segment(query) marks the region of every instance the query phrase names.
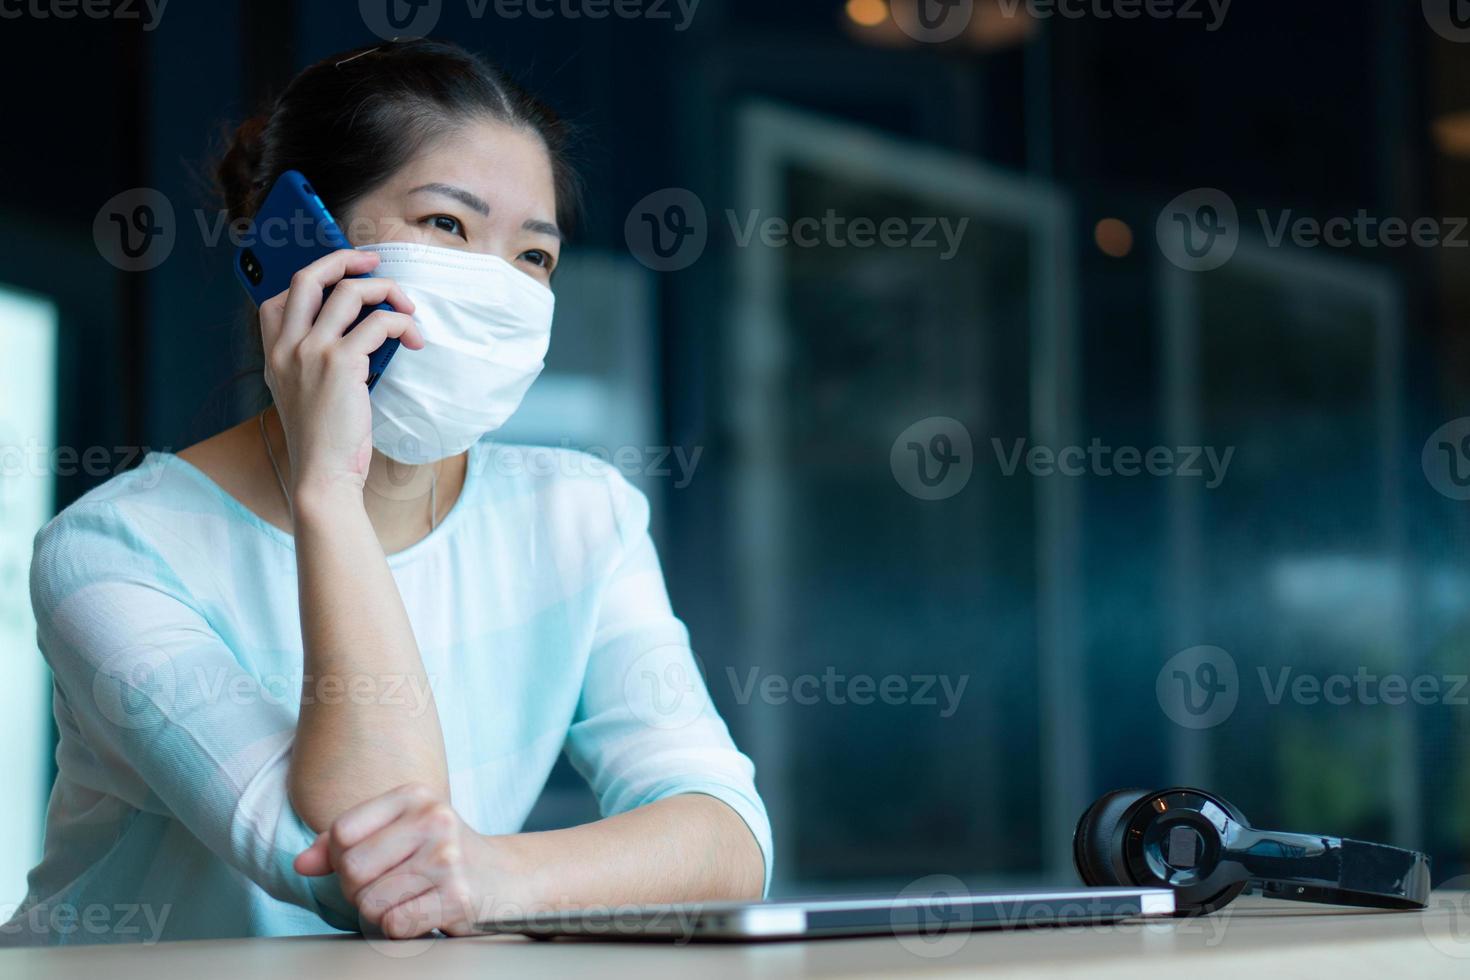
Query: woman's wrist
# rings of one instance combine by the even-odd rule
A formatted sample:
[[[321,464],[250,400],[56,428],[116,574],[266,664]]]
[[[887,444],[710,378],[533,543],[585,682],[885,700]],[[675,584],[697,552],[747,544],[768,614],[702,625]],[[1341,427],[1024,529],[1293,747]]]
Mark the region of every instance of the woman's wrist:
[[[492,919],[496,917],[517,918],[545,911],[564,903],[556,896],[548,893],[547,881],[556,880],[554,871],[557,856],[542,845],[540,834],[481,835],[482,885],[482,916]]]
[[[299,527],[303,522],[313,525],[338,522],[345,516],[365,515],[362,487],[347,480],[309,479],[297,482],[291,490],[292,517]]]

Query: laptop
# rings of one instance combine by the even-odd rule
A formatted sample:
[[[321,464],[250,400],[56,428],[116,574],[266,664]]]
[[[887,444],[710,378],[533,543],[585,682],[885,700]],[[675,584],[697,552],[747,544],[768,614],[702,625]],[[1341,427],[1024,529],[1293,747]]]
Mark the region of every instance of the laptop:
[[[1175,909],[1173,892],[1166,889],[1132,888],[1078,888],[1067,890],[1002,891],[919,897],[881,897],[627,906],[608,908],[553,909],[521,915],[501,916],[477,924],[482,932],[519,934],[540,939],[575,937],[587,939],[692,942],[728,942],[872,936],[918,936],[928,940],[951,933],[978,930],[1109,923],[1132,919],[1171,916]]]

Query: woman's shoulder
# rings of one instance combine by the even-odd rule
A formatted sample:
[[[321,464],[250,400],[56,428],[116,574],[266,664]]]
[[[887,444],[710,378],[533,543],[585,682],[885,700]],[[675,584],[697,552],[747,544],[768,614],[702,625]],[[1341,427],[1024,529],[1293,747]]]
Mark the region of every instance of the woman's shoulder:
[[[164,502],[183,493],[170,453],[149,452],[137,466],[116,475],[83,494],[50,519],[34,536],[30,578],[33,596],[40,609],[88,583],[111,577],[149,578],[149,567],[162,566],[145,530],[151,512],[178,510]]]
[[[470,458],[471,478],[477,483],[479,500],[501,512],[515,511],[546,526],[588,537],[610,536],[621,541],[647,527],[648,507],[646,496],[627,479],[613,457],[563,446],[503,443],[488,435],[476,444]]]
[[[105,481],[87,491],[56,514],[41,531],[93,525],[100,521],[122,521],[143,508],[162,505],[164,500],[174,498],[188,492],[188,482],[181,479],[178,459],[174,454],[161,451],[149,451],[134,467],[115,474]]]
[[[115,475],[80,496],[55,515],[37,532],[33,541],[32,579],[88,579],[124,569],[141,576],[150,566],[162,573],[188,565],[191,556],[207,551],[236,519],[224,494],[205,474],[175,453],[152,450],[133,468]]]

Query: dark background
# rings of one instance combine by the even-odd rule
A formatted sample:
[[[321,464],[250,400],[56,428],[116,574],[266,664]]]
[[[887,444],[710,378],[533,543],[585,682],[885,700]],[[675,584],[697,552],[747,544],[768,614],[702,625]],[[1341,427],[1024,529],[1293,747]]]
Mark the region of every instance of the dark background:
[[[1238,804],[1258,824],[1387,840],[1432,851],[1437,882],[1470,870],[1470,691],[1429,704],[1271,702],[1258,674],[1434,676],[1445,694],[1469,670],[1465,503],[1439,491],[1420,465],[1431,432],[1470,411],[1466,385],[1469,231],[1456,247],[1270,247],[1254,215],[1420,217],[1470,216],[1463,112],[1470,109],[1470,47],[1432,31],[1418,3],[1376,0],[1315,4],[1236,0],[1218,31],[1197,20],[1004,17],[999,0],[978,0],[971,32],[946,44],[915,43],[889,22],[863,29],[838,0],[702,0],[686,30],[674,19],[473,16],[464,0],[443,0],[433,32],[492,58],[578,125],[589,212],[575,240],[549,371],[593,377],[649,407],[640,430],[567,436],[702,450],[688,486],[645,473],[674,604],[689,624],[714,697],[756,767],[777,830],[777,892],[902,884],[935,871],[979,881],[1069,877],[1069,832],[1081,807],[1106,788],[1200,782]],[[10,16],[0,20],[4,179],[0,184],[0,284],[51,297],[60,310],[59,445],[179,449],[243,418],[260,388],[238,361],[242,320],[227,247],[204,242],[193,215],[213,213],[208,168],[230,129],[309,62],[375,40],[357,2],[172,0],[153,30],[120,18]],[[991,445],[1025,437],[1033,443],[1234,447],[1232,468],[1218,489],[1182,477],[1004,475]],[[971,216],[954,259],[917,249],[738,246],[724,215]],[[1184,273],[1164,257],[1154,223],[1175,196],[1202,187],[1222,189],[1240,209],[1241,252],[1220,270]],[[968,679],[958,707],[742,698],[749,671],[791,680],[833,669],[845,676]],[[708,213],[709,246],[688,268],[658,273],[635,260],[624,222],[644,197],[671,186],[693,191]],[[162,192],[176,211],[177,241],[167,260],[142,273],[119,270],[93,240],[94,220],[113,196],[140,186]],[[901,431],[938,415],[959,420],[973,439],[973,478],[942,501],[907,494],[889,459]],[[1172,655],[1203,644],[1224,649],[1238,667],[1238,707],[1198,732],[1171,722],[1154,683]],[[815,157],[762,165],[751,106],[775,107],[783,146],[808,134]],[[536,825],[585,818],[588,804],[568,773],[557,772]],[[614,333],[587,295],[611,280],[643,300]],[[1132,230],[1126,255],[1105,254],[1094,233],[1106,217]],[[104,477],[57,474],[58,507]],[[553,399],[536,437],[557,441]],[[615,366],[633,359],[638,391]]]

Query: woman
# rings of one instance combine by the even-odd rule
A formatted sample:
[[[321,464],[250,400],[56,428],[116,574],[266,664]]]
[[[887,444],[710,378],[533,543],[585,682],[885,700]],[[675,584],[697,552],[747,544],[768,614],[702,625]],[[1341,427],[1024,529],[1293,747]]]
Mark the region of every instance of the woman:
[[[770,873],[770,831],[749,765],[708,703],[681,623],[672,613],[647,528],[647,501],[611,468],[567,451],[524,452],[483,438],[506,420],[539,370],[551,326],[551,284],[574,199],[563,127],[549,111],[479,60],[453,45],[419,41],[342,54],[304,70],[266,115],[242,125],[219,170],[231,219],[250,216],[283,170],[305,172],[357,247],[315,261],[258,312],[269,409],[176,455],[162,453],[79,499],[38,534],[31,579],[41,647],[54,672],[59,771],[49,807],[44,860],[30,875],[28,899],[0,935],[29,943],[150,939],[115,923],[121,905],[169,939],[376,929],[393,938],[472,931],[475,922],[555,907],[758,897]],[[596,791],[604,820],[547,833],[518,833],[562,748]],[[369,398],[367,355],[391,337],[404,344]],[[350,330],[363,309],[388,303]]]

